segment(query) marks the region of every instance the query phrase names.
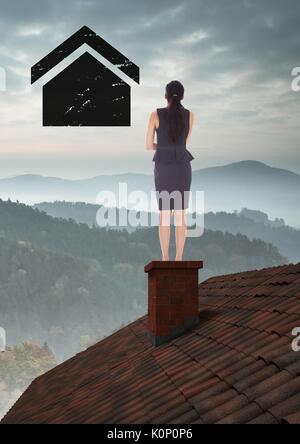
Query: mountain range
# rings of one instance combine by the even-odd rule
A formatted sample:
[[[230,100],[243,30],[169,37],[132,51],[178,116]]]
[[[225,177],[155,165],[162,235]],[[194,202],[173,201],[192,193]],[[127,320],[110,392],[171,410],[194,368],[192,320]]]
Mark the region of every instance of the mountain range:
[[[270,218],[284,218],[287,224],[300,228],[299,214],[300,175],[290,171],[272,167],[260,162],[250,160],[223,166],[193,171],[192,192],[200,191],[204,192],[205,205],[203,210],[207,212],[211,211],[215,212],[222,211],[232,212],[244,208],[244,207],[258,209],[267,213]],[[52,202],[58,199],[76,202],[81,201],[89,203],[96,203],[98,192],[105,190],[112,191],[118,196],[119,183],[126,183],[129,193],[136,190],[141,190],[149,194],[154,191],[154,183],[152,175],[129,173],[120,175],[101,175],[93,178],[73,180],[30,174],[0,179],[0,198],[5,199],[17,200],[28,204],[32,204],[44,201]]]

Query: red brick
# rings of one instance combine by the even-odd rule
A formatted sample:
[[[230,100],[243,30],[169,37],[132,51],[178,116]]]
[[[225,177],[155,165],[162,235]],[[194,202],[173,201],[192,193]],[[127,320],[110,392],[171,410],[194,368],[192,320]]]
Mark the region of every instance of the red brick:
[[[154,336],[162,336],[162,332],[168,332],[165,334],[169,336],[172,326],[180,328],[185,326],[185,321],[187,317],[197,317],[198,313],[198,268],[202,268],[202,263],[190,261],[178,264],[173,262],[167,263],[155,262],[144,268],[148,275],[148,302],[149,328],[151,332]]]

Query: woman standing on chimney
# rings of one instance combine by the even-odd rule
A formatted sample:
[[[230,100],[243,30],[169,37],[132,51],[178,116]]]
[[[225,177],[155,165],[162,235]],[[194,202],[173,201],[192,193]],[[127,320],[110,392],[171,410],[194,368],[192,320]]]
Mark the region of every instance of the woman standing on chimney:
[[[187,229],[186,224],[186,210],[189,204],[189,194],[191,185],[192,175],[191,162],[194,158],[186,148],[186,144],[191,134],[194,122],[194,114],[184,107],[181,103],[184,97],[184,86],[178,81],[173,81],[166,85],[165,96],[168,105],[164,108],[157,108],[150,116],[146,139],[146,149],[156,151],[153,160],[155,163],[154,174],[157,199],[160,212],[159,225],[159,236],[163,261],[169,261],[170,228],[172,211],[174,211],[175,223],[176,261],[182,261]],[[154,137],[156,131],[157,137],[157,144],[154,143]]]

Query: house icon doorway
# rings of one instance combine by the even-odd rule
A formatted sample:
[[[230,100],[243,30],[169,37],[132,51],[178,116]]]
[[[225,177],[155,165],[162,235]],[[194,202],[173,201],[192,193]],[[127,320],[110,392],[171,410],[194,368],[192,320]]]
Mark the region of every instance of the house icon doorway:
[[[43,126],[131,126],[131,86],[88,52],[84,53],[43,86]],[[86,44],[116,67],[129,78],[139,84],[139,67],[132,62],[89,28],[84,26],[31,68],[31,84],[33,84],[84,44]]]

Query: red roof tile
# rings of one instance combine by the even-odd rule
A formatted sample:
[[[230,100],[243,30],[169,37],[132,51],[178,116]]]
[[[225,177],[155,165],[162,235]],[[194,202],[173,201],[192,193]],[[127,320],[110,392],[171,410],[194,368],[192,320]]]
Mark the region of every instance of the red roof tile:
[[[285,417],[283,421],[284,423],[293,424],[300,424],[300,410],[297,412],[287,416],[288,417]]]
[[[276,418],[269,413],[264,413],[249,421],[245,424],[255,424],[253,425],[260,424],[267,425],[274,424],[272,425],[277,424],[279,423]]]
[[[244,424],[255,418],[261,414],[262,413],[262,409],[254,402],[248,404],[244,407],[226,416],[217,422],[217,424]]]
[[[38,378],[29,387],[4,418],[2,423],[178,423],[247,423],[251,424],[300,423],[300,353],[293,352],[291,346],[291,332],[294,327],[300,327],[300,264],[214,277],[199,285],[199,324],[190,331],[166,344],[156,348],[146,338],[147,318],[143,317]]]

